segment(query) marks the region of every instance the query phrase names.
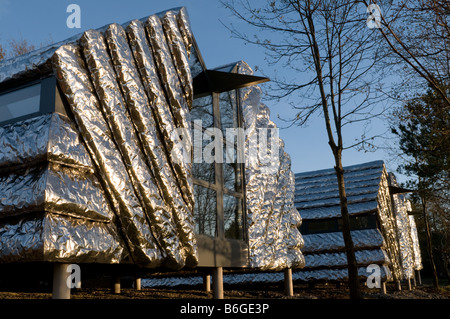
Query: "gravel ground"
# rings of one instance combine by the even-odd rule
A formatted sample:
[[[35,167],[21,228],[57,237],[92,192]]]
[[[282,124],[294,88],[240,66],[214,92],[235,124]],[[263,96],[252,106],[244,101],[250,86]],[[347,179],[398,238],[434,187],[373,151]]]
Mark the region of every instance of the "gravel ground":
[[[335,299],[348,299],[349,296],[348,289],[342,286],[337,288],[335,285],[317,285],[313,288],[303,285],[296,284],[294,287],[294,297],[288,297],[284,296],[283,289],[280,285],[260,285],[256,288],[251,285],[243,286],[224,286],[224,298],[227,299]],[[131,288],[121,289],[121,294],[112,294],[109,288],[85,288],[72,290],[71,299],[212,299],[212,293],[203,291],[200,286],[193,289],[190,287],[181,287],[168,289],[160,288],[144,288],[139,291]],[[388,284],[387,289],[387,294],[383,295],[378,289],[369,289],[365,287],[361,288],[365,299],[450,299],[450,286],[443,287],[437,292],[430,286],[425,284],[410,291],[404,288],[400,291],[396,291],[393,285]],[[0,299],[51,299],[51,293],[47,292],[25,291],[0,291]]]

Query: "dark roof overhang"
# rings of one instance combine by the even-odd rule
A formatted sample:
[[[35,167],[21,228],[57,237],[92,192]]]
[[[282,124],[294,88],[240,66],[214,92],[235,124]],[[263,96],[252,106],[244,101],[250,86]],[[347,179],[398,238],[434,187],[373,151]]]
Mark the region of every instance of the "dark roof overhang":
[[[194,93],[194,98],[205,96],[212,92],[219,93],[255,85],[270,81],[270,79],[266,77],[255,76],[214,70],[204,70],[193,79]]]

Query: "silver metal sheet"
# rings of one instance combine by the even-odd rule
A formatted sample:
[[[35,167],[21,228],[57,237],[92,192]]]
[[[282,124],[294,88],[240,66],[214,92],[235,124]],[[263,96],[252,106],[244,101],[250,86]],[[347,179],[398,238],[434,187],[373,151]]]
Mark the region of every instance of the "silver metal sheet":
[[[86,150],[80,141],[78,132],[68,118],[57,113],[43,115],[33,118],[0,127],[0,171],[10,171],[16,167],[28,166],[43,161],[49,161],[61,163],[76,167],[80,167],[92,171],[92,163]]]
[[[91,82],[89,74],[82,58],[79,47],[74,45],[64,45],[57,50],[52,58],[55,73],[61,88],[74,114],[75,120],[89,151],[91,158],[95,159],[103,187],[114,206],[115,212],[118,216],[132,259],[135,263],[151,267],[158,267],[162,261],[161,252],[157,246],[142,207],[135,193],[126,169],[111,133],[108,125],[101,112],[101,107]]]
[[[93,84],[100,99],[103,114],[107,121],[112,133],[113,138],[118,147],[132,184],[141,202],[149,222],[150,229],[165,257],[164,261],[167,266],[173,268],[180,268],[184,267],[184,261],[172,214],[170,209],[163,200],[155,184],[154,178],[143,153],[139,145],[139,141],[123,97],[107,49],[105,39],[99,31],[89,30],[81,38],[81,44]],[[112,29],[118,25],[111,25],[106,32],[109,40],[112,36]],[[110,41],[111,51],[115,50]]]
[[[127,33],[129,41],[141,78],[149,103],[158,126],[169,161],[169,165],[173,168],[182,197],[188,205],[190,210],[193,210],[194,202],[192,179],[189,166],[183,159],[183,155],[180,148],[176,147],[177,141],[172,133],[176,127],[173,121],[169,106],[163,91],[154,61],[153,54],[150,48],[147,40],[143,23],[138,20],[133,20],[127,27]]]
[[[244,128],[246,132],[245,149],[246,171],[246,197],[250,267],[266,270],[277,270],[285,268],[300,268],[304,266],[304,259],[300,249],[304,243],[298,227],[301,223],[301,217],[293,205],[293,201],[295,188],[294,177],[290,169],[290,157],[284,150],[283,140],[278,139],[279,145],[278,149],[269,143],[268,152],[259,157],[254,152],[253,144],[261,129],[276,129],[276,125],[270,120],[270,113],[268,107],[261,103],[261,88],[254,86],[249,88],[241,89],[242,107],[244,118]],[[243,73],[252,73],[250,67],[241,61],[238,70]]]
[[[347,257],[345,252],[328,252],[330,253],[307,254],[304,255],[305,261],[305,265],[304,270],[307,270],[313,268],[327,267],[336,268],[348,265],[347,264]],[[355,256],[358,266],[376,264],[388,264],[389,260],[387,256],[382,249],[373,249],[369,250],[359,250],[355,251]]]
[[[181,7],[176,17],[179,29],[187,54],[187,58],[189,59],[191,54],[191,51],[193,48],[194,37],[192,31],[190,23],[190,21],[188,13],[185,7]]]
[[[420,270],[423,268],[421,254],[419,242],[417,229],[414,216],[410,214],[409,219],[410,228],[412,242],[413,246],[414,268],[416,270]]]
[[[324,251],[345,251],[345,244],[343,238],[342,232],[330,232],[332,233],[303,234],[304,244],[302,251],[304,254],[308,253]],[[378,229],[367,229],[365,230],[355,230],[351,231],[351,234],[355,249],[366,249],[379,247],[383,247],[384,245],[383,237]]]
[[[121,240],[112,224],[92,221],[49,213],[40,213],[13,219],[0,219],[0,263],[41,261],[52,262],[82,262],[117,263],[122,259],[123,251]]]
[[[77,218],[72,218],[55,214],[46,213],[44,220],[42,239],[45,243],[43,260],[51,262],[72,262],[81,263],[85,262],[108,263],[117,263],[122,260],[124,252],[124,246],[113,224],[85,220]]]
[[[304,282],[313,281],[348,281],[348,270],[345,268],[341,269],[331,269],[309,270],[305,270],[293,272],[292,276],[294,281],[300,281]],[[380,279],[383,281],[392,281],[392,276],[389,268],[383,265],[380,265]],[[358,270],[358,278],[366,278],[372,273],[367,271],[367,267],[359,267]]]
[[[387,177],[388,177],[383,161],[374,161],[367,163],[344,167],[345,180],[349,203],[348,207],[350,215],[355,215],[372,213],[377,214],[380,225],[380,235],[375,231],[365,231],[361,233],[352,231],[352,237],[358,246],[371,245],[375,244],[384,249],[390,261],[389,267],[394,279],[401,279],[401,257],[397,237],[396,218],[393,210]],[[296,182],[296,206],[300,211],[304,220],[308,220],[341,217],[336,178],[334,168],[295,174]],[[342,250],[344,246],[342,238],[335,233],[326,233],[322,234],[304,235],[305,245],[303,252],[310,252],[322,250]],[[354,239],[353,234],[359,234]]]
[[[413,278],[414,274],[414,257],[413,244],[411,235],[410,220],[408,214],[408,203],[403,194],[393,194],[392,197],[396,222],[396,226],[398,242],[400,253],[402,270],[403,274],[403,279],[409,279]],[[396,179],[393,173],[389,173],[389,185],[394,186],[398,186]]]
[[[331,206],[319,207],[308,209],[300,209],[303,220],[309,220],[330,218],[334,218],[341,217],[341,210],[339,205],[335,206]],[[348,204],[349,215],[355,215],[376,212],[378,207],[378,203],[376,199],[365,202],[357,203],[352,203]]]
[[[223,283],[228,285],[251,284],[284,283],[284,276],[283,272],[258,272],[256,273],[249,273],[227,274],[223,274]],[[348,273],[347,269],[332,269],[310,270],[293,271],[292,277],[294,282],[325,281],[346,281],[348,277]],[[200,276],[172,276],[170,277],[157,276],[153,277],[142,279],[142,287],[152,288],[159,287],[196,286],[201,286],[203,283],[203,278]],[[384,265],[380,265],[380,279],[383,281],[391,281],[392,277],[388,268]],[[367,267],[360,267],[358,270],[358,274],[361,279],[367,278],[372,273],[367,271]]]
[[[145,24],[146,29],[150,46],[152,50],[155,61],[156,68],[161,80],[161,84],[165,93],[173,123],[175,123],[175,128],[179,129],[183,129],[183,143],[178,142],[177,145],[183,154],[188,154],[188,158],[182,160],[176,164],[174,168],[178,170],[178,174],[186,174],[186,178],[181,179],[184,184],[182,185],[189,194],[193,194],[192,173],[192,165],[190,161],[190,157],[192,144],[191,127],[191,122],[189,109],[182,91],[181,85],[176,72],[163,30],[161,22],[157,16],[153,15],[148,18]],[[174,131],[171,131],[172,138],[180,138],[174,135]]]
[[[147,164],[153,173],[154,179],[165,202],[173,215],[168,222],[174,223],[171,227],[176,229],[182,248],[178,244],[174,247],[167,247],[167,249],[176,249],[181,252],[182,259],[187,260],[190,267],[196,266],[198,262],[196,239],[194,233],[193,211],[187,206],[179,192],[179,187],[171,169],[163,144],[158,135],[157,126],[142,83],[139,79],[139,74],[133,59],[132,53],[127,41],[127,36],[124,29],[117,24],[113,24],[106,30],[106,36],[115,69],[132,121],[137,132],[137,139],[139,143],[135,147],[141,145],[145,158],[149,160]],[[160,216],[155,218],[153,222],[158,222],[164,218]],[[156,229],[157,232],[163,232],[163,229]]]
[[[181,84],[169,49],[160,18],[154,14],[148,18],[145,24],[148,36],[149,42],[153,51],[160,78],[168,100],[173,118],[178,128],[185,128],[189,129],[186,133],[187,145],[192,146],[192,139],[190,129],[190,117],[188,105],[183,93]]]
[[[188,52],[178,26],[176,13],[173,11],[168,11],[161,20],[163,28],[168,44],[169,49],[172,55],[174,65],[177,71],[187,104],[190,110],[192,108],[193,94],[193,82],[188,59]]]
[[[87,172],[54,164],[45,164],[20,170],[8,175],[4,175],[0,177],[0,214],[1,218],[24,214],[44,210],[80,218],[108,222],[112,220],[113,214],[106,200],[102,189],[95,176]]]
[[[394,280],[401,280],[402,275],[400,251],[397,238],[395,217],[391,200],[388,181],[388,175],[385,169],[382,172],[380,184],[380,188],[377,200],[379,204],[378,209],[378,219],[380,223],[380,229],[385,242],[385,250],[391,261],[389,266]]]

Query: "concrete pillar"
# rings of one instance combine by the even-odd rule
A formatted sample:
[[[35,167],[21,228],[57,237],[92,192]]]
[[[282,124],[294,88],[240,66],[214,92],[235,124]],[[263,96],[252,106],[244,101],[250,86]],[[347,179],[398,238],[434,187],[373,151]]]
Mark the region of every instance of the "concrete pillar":
[[[396,280],[395,282],[396,286],[396,290],[399,291],[403,290],[401,288],[401,281],[400,280]]]
[[[380,286],[381,293],[385,295],[386,293],[386,281],[382,281],[381,284],[381,288]]]
[[[211,284],[210,286],[211,280],[211,275],[209,274],[204,273],[203,276],[203,287],[204,291],[209,292],[211,291]]]
[[[421,277],[420,270],[416,270],[417,276],[418,285],[422,285]]]
[[[292,274],[292,270],[291,268],[288,268],[284,269],[284,279],[285,295],[288,296],[293,296],[293,287]]]
[[[67,283],[67,280],[70,274],[67,271],[67,269],[70,264],[58,263],[54,263],[53,278],[53,282],[52,299],[70,299],[70,287]]]
[[[112,287],[111,292],[114,294],[120,294],[121,291],[120,276],[113,276],[112,279]]]
[[[223,291],[223,268],[221,267],[216,267],[214,268],[213,269],[213,295],[214,299],[222,299],[224,298]]]
[[[411,283],[411,279],[409,278],[405,281],[407,281],[407,286],[409,291],[413,290],[412,289]]]
[[[135,278],[135,280],[134,285],[136,290],[141,290],[141,278]]]

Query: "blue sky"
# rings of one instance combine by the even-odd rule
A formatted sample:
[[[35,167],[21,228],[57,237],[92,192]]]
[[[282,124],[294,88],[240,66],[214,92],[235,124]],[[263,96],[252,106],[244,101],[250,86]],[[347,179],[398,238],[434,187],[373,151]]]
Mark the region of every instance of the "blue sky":
[[[56,42],[92,28],[97,28],[109,23],[123,23],[130,20],[143,17],[175,7],[183,6],[187,8],[191,21],[192,28],[207,67],[211,68],[234,61],[245,60],[252,68],[256,66],[266,74],[273,74],[273,69],[267,65],[264,59],[264,52],[258,47],[246,44],[242,41],[231,37],[230,32],[223,24],[228,25],[232,23],[241,30],[245,30],[249,27],[232,16],[230,12],[217,0],[185,0],[181,1],[169,0],[159,1],[151,0],[143,1],[133,0],[119,1],[89,0],[60,0],[56,1],[46,0],[0,0],[0,43],[7,44],[10,39],[25,39],[38,46],[42,43]],[[315,116],[306,128],[294,127],[280,130],[280,137],[285,141],[285,150],[291,155],[293,172],[299,172],[334,167],[334,161],[331,151],[327,143],[327,139],[322,118]],[[369,153],[365,153],[354,150],[348,150],[343,153],[343,162],[344,166],[382,159],[386,163],[388,170],[394,171],[396,167],[396,161],[389,155],[381,150]],[[273,120],[280,128],[287,125],[278,119],[277,115],[284,117],[295,114],[287,102],[265,101],[271,110]],[[66,26],[67,17],[71,14],[66,12],[66,8],[70,3],[78,4],[81,9],[81,29],[71,29]],[[361,127],[346,130],[344,138],[351,143],[361,134]],[[380,124],[375,124],[380,131],[386,129]],[[399,180],[403,181],[402,177],[397,174]],[[260,86],[264,90],[265,84]],[[278,69],[279,74],[283,70]]]

